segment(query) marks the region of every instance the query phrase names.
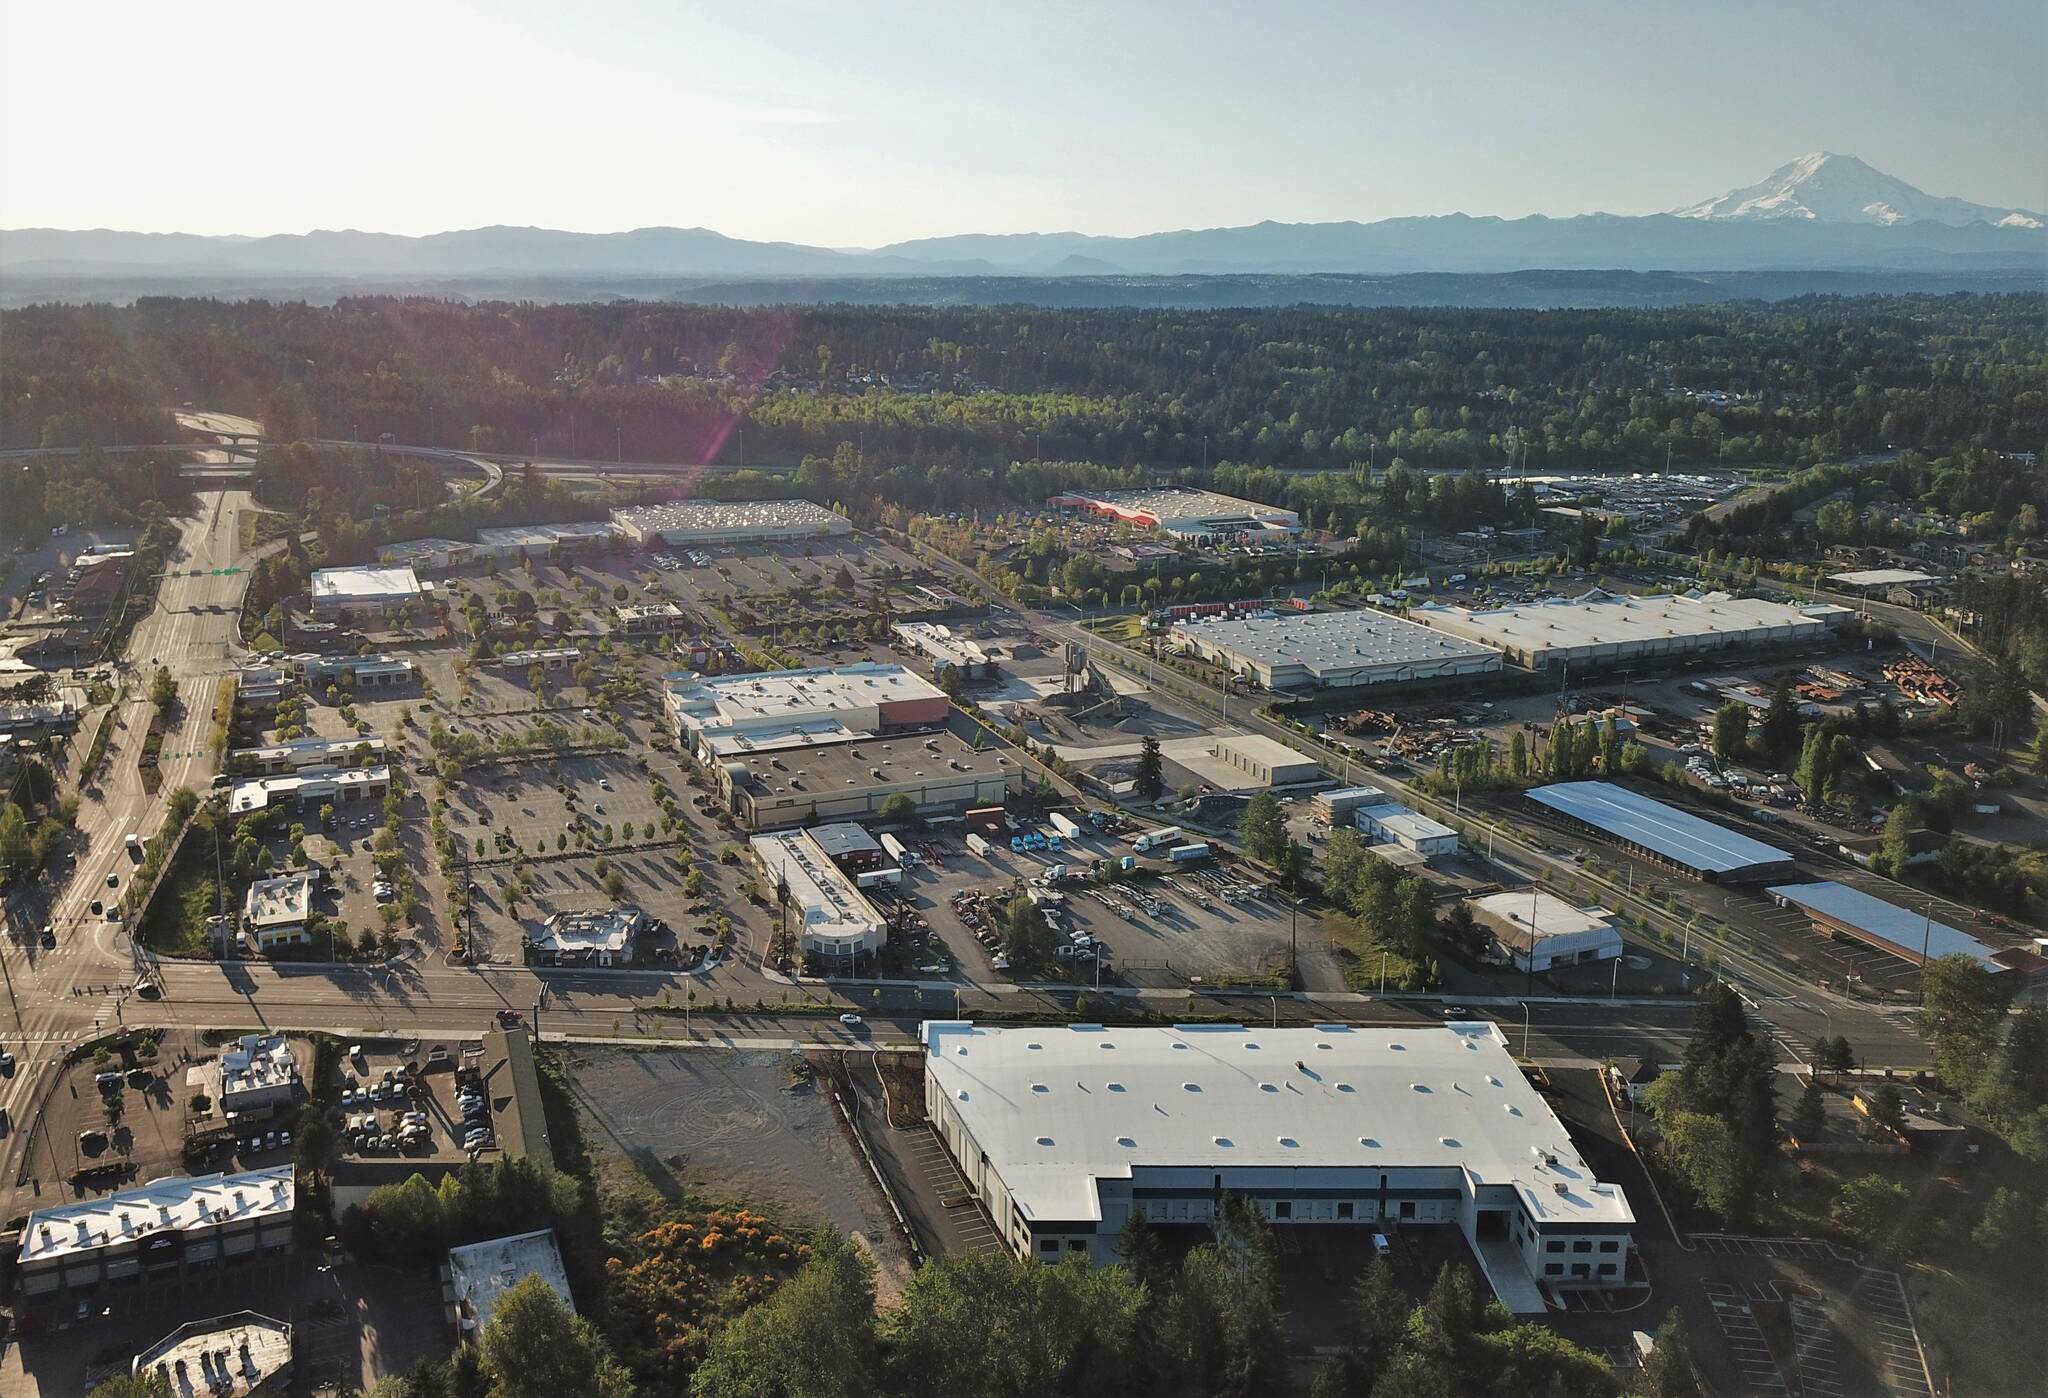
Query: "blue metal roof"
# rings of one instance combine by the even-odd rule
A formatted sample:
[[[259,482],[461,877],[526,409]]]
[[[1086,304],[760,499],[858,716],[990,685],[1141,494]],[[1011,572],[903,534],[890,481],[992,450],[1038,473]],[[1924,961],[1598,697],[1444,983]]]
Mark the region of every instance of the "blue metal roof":
[[[1701,873],[1723,874],[1760,865],[1784,864],[1793,858],[1789,853],[1620,786],[1600,781],[1578,781],[1550,785],[1527,792],[1534,801]]]
[[[1967,955],[1992,972],[2005,969],[1992,960],[1993,949],[1965,932],[1929,918],[1928,914],[1904,908],[1837,881],[1771,887],[1765,890],[1773,896],[1812,915],[1820,915],[1862,933],[1893,948],[1910,959],[1920,958],[1923,947],[1929,960],[1953,954]]]

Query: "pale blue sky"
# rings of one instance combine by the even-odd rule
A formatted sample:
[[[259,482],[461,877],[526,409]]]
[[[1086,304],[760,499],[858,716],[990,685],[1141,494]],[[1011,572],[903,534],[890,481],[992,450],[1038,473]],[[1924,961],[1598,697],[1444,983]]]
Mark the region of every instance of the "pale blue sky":
[[[11,58],[0,96],[0,224],[257,234],[345,226],[413,234],[502,222],[601,231],[657,224],[704,225],[738,236],[845,245],[969,231],[1145,232],[1163,228],[1443,213],[1653,212],[1726,191],[1812,149],[1851,153],[1934,194],[2041,209],[2048,204],[2048,150],[2036,101],[2048,43],[2048,4],[2008,2],[1519,0],[1326,3],[1103,0],[1095,5],[696,0],[354,0],[338,7],[259,0],[0,0],[0,44]]]

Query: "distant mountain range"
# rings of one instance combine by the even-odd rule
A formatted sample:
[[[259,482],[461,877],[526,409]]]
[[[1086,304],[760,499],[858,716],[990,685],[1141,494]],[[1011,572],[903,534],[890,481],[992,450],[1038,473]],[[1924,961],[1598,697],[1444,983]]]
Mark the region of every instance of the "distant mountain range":
[[[1111,237],[1072,233],[973,234],[906,241],[868,250],[740,240],[703,228],[648,228],[604,235],[500,226],[414,237],[352,231],[249,237],[28,229],[0,232],[0,290],[12,304],[31,297],[107,299],[94,285],[117,284],[123,293],[256,294],[250,283],[351,281],[364,291],[453,280],[608,284],[658,279],[705,281],[807,279],[1306,277],[1321,273],[1381,278],[1420,273],[1490,274],[1578,269],[1681,274],[1820,271],[1958,277],[2040,270],[2048,263],[2048,218],[1928,195],[1851,157],[1820,153],[1791,162],[1758,184],[1663,215],[1501,218],[1457,214],[1363,222],[1280,223]]]

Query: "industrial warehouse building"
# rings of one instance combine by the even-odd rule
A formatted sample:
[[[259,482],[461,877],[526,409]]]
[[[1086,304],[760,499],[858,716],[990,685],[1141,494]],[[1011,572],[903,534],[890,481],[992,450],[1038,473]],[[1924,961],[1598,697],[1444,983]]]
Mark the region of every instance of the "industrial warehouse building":
[[[1320,777],[1320,767],[1316,760],[1279,741],[1256,734],[1233,734],[1218,738],[1213,753],[1221,761],[1245,773],[1265,786],[1283,786],[1313,781]]]
[[[1914,912],[1837,881],[1772,886],[1765,891],[1782,906],[1797,908],[1809,918],[1818,932],[1862,943],[1917,966],[1948,955],[1965,955],[1991,974],[2010,977],[2020,983],[2019,997],[2032,998],[2048,972],[2048,959],[2027,948],[1994,949],[1968,933],[1932,918],[1932,911]]]
[[[183,1277],[199,1269],[289,1248],[293,1240],[294,1167],[288,1164],[243,1173],[167,1178],[93,1199],[58,1205],[30,1213],[21,1232],[16,1267],[17,1291],[31,1298],[66,1289],[94,1288],[106,1282],[139,1279],[146,1282]]]
[[[865,662],[839,667],[822,667],[710,678],[687,674],[664,677],[664,710],[679,740],[705,762],[715,763],[725,757],[794,746],[819,745],[939,726],[945,722],[951,704],[943,691],[899,664]]]
[[[1221,620],[1190,619],[1176,624],[1169,633],[1169,642],[1272,690],[1347,688],[1494,673],[1502,667],[1499,650],[1439,633],[1386,613],[1364,609],[1322,613],[1296,613]]]
[[[775,891],[776,904],[791,918],[803,954],[844,961],[877,952],[887,941],[888,921],[860,889],[855,878],[835,862],[827,845],[805,829],[753,836],[749,845],[768,887]]]
[[[611,522],[625,539],[642,548],[655,543],[675,545],[742,542],[813,538],[851,533],[851,525],[845,518],[812,502],[796,499],[740,502],[691,500],[655,505],[625,507],[611,511]]]
[[[418,606],[426,593],[412,567],[354,567],[319,569],[311,574],[310,595],[312,611],[316,617],[330,619],[343,613],[352,613],[382,616],[407,606]]]
[[[999,667],[979,643],[941,624],[929,622],[894,623],[891,630],[899,643],[917,651],[927,658],[934,676],[940,676],[950,669],[957,669],[964,679],[973,680],[996,677]]]
[[[1792,854],[1619,785],[1600,781],[1575,781],[1531,789],[1527,797],[1571,821],[1587,826],[1620,844],[1708,883],[1757,882],[1794,873]]]
[[[1354,825],[1371,843],[1386,843],[1428,858],[1456,853],[1461,839],[1456,830],[1398,803],[1383,801],[1356,808],[1353,812]]]
[[[664,690],[664,708],[681,742],[709,766],[727,805],[749,830],[873,816],[890,797],[901,793],[930,813],[999,803],[1024,789],[1026,774],[1017,757],[1002,745],[973,742],[945,728],[951,704],[942,690],[900,665],[865,662],[854,665],[704,679],[691,675],[671,677]]]
[[[927,1114],[1002,1241],[1018,1258],[1115,1260],[1119,1232],[1134,1211],[1160,1226],[1208,1224],[1226,1193],[1249,1200],[1277,1228],[1442,1224],[1461,1229],[1500,1298],[1519,1314],[1545,1310],[1540,1287],[1617,1287],[1627,1281],[1633,1214],[1619,1187],[1596,1181],[1559,1120],[1519,1070],[1498,1027],[1488,1022],[1392,1029],[1328,1025],[1295,1029],[1249,1029],[1233,1025],[1115,1028],[1087,1025],[984,1028],[963,1020],[925,1023]]]
[[[923,813],[936,814],[1002,804],[1007,796],[1023,794],[1027,775],[1016,754],[996,743],[978,747],[948,729],[878,738],[746,752],[719,759],[712,769],[726,803],[747,829],[766,829],[831,820],[854,820],[878,815],[885,801],[897,794],[907,795]]]
[[[1852,613],[1830,605],[1799,606],[1720,593],[1643,596],[1609,593],[1596,589],[1577,597],[1480,610],[1433,604],[1415,607],[1410,618],[1437,631],[1504,651],[1511,662],[1535,671],[1559,665],[1589,668],[1646,658],[1686,656],[1718,650],[1813,643]]]
[[[1050,500],[1057,507],[1077,510],[1140,527],[1158,529],[1177,538],[1206,543],[1293,537],[1302,533],[1302,521],[1296,512],[1184,486],[1066,493]]]
[[[1538,888],[1467,899],[1465,904],[1477,925],[1488,932],[1515,968],[1526,973],[1547,971],[1555,967],[1621,957],[1624,945],[1613,914],[1603,909],[1582,909]]]
[[[501,561],[514,561],[524,557],[546,559],[558,545],[565,554],[601,548],[619,538],[619,531],[610,520],[574,523],[514,525],[478,529],[476,542],[434,537],[402,541],[378,547],[378,564],[431,571],[445,571],[470,564]]]

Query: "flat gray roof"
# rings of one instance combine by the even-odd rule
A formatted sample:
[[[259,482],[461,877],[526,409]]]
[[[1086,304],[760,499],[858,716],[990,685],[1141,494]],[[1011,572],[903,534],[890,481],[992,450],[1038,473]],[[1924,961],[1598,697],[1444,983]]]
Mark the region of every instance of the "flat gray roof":
[[[1526,793],[1536,802],[1701,873],[1725,874],[1756,867],[1788,863],[1792,854],[1617,785],[1599,781],[1579,781],[1548,785]]]
[[[1765,890],[1774,897],[1811,915],[1838,922],[1890,947],[1909,960],[1919,961],[1924,944],[1929,960],[1956,953],[1968,956],[1989,971],[2005,969],[1992,959],[1993,949],[1966,932],[1838,882],[1823,882],[1775,886]]]
[[[1386,613],[1364,609],[1321,613],[1293,613],[1229,620],[1190,619],[1176,624],[1172,630],[1251,662],[1271,667],[1301,664],[1313,675],[1377,665],[1428,663],[1490,656],[1498,660],[1498,649],[1444,634]]]

